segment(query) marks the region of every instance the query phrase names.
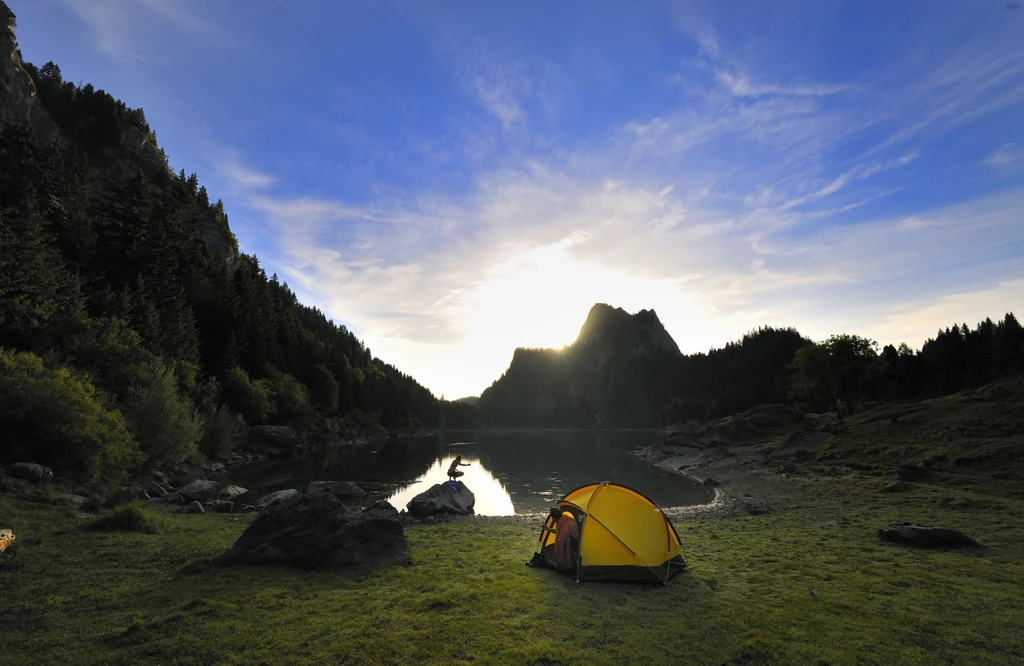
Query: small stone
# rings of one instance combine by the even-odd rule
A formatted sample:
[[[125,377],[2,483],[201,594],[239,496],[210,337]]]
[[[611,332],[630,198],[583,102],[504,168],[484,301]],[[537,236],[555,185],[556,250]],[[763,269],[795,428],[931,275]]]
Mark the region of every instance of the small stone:
[[[214,511],[224,513],[231,513],[234,507],[234,503],[226,500],[213,500],[206,503],[206,507]]]
[[[78,510],[89,500],[86,497],[72,494],[60,494],[53,500],[53,504]]]
[[[701,483],[706,487],[713,487],[719,485],[718,481],[712,477],[708,477]]]
[[[230,499],[248,492],[248,490],[242,487],[235,485],[229,485],[219,491],[218,497],[226,499]]]
[[[185,510],[186,513],[204,513],[203,507],[201,503],[197,501],[192,501],[187,504]]]
[[[915,485],[901,479],[888,484],[883,488],[883,492],[903,492],[912,489]]]

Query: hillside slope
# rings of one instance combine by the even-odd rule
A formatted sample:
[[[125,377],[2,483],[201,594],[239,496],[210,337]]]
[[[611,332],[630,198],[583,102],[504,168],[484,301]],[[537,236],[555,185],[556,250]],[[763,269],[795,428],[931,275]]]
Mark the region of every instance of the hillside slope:
[[[22,434],[14,449],[0,449],[0,458],[35,451],[37,460],[68,468],[90,464],[95,475],[120,476],[129,459],[148,465],[190,455],[199,448],[208,455],[226,455],[232,444],[238,414],[249,424],[284,424],[336,434],[345,430],[436,426],[445,407],[421,384],[378,358],[344,326],[337,325],[317,309],[300,304],[287,285],[266,273],[255,256],[240,254],[222,202],[213,199],[194,174],[174,173],[141,109],[133,109],[103,91],[65,81],[54,62],[39,67],[23,61],[15,41],[13,12],[0,0],[0,218],[0,428]],[[127,428],[133,441],[117,462],[88,442],[103,442]],[[66,416],[72,402],[101,420],[55,423],[48,410],[55,399]],[[462,404],[445,410],[449,425],[469,420],[473,409]],[[76,378],[63,386],[63,372]]]

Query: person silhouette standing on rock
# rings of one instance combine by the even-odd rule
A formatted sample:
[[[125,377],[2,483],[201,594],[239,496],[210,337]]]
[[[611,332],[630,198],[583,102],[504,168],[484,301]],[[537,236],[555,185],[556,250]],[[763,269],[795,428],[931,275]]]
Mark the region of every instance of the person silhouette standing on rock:
[[[456,456],[449,468],[447,473],[449,480],[454,481],[465,474],[457,469],[460,466],[470,466],[470,463],[463,463],[461,456]]]

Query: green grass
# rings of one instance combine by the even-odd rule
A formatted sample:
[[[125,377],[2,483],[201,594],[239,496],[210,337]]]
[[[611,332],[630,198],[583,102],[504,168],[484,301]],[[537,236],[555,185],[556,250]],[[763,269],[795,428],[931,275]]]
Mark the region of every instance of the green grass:
[[[592,663],[988,663],[1019,663],[1024,657],[1024,520],[1024,505],[1017,499],[968,494],[966,506],[948,507],[949,490],[926,486],[911,494],[879,494],[882,479],[853,478],[804,482],[785,513],[703,522],[676,522],[691,567],[668,587],[601,583],[577,584],[554,573],[523,566],[534,548],[535,528],[467,523],[409,528],[410,565],[339,572],[223,567],[211,563],[241,532],[249,518],[228,515],[168,516],[161,534],[84,531],[80,522],[50,507],[11,499],[0,500],[0,523],[13,527],[18,538],[12,551],[0,557],[0,643],[17,646],[14,663],[286,664],[291,663],[458,663],[557,664]],[[977,551],[919,551],[878,541],[877,528],[897,519],[962,528],[987,546]]]
[[[213,563],[244,529],[251,516],[211,514],[162,516],[160,533],[87,531],[87,521],[54,507],[0,495],[0,527],[12,527],[18,539],[0,559],[0,644],[7,647],[4,663],[298,664],[302,663],[693,664],[1024,664],[1024,502],[1020,489],[1021,418],[1020,387],[1013,382],[940,400],[869,410],[844,422],[816,458],[801,463],[800,473],[776,484],[785,494],[779,510],[765,515],[675,522],[690,567],[669,586],[573,582],[555,573],[523,566],[534,550],[537,529],[479,521],[408,528],[410,560],[407,566],[339,571],[225,567]],[[923,551],[879,541],[877,529],[904,520],[959,529],[983,543],[983,549]],[[933,475],[907,493],[881,493],[896,465],[927,464]],[[833,465],[856,466],[863,474],[829,477],[815,473]]]
[[[161,521],[148,509],[138,504],[130,504],[128,505],[120,506],[98,517],[86,524],[86,529],[97,531],[114,531],[137,532],[154,534],[160,531]]]

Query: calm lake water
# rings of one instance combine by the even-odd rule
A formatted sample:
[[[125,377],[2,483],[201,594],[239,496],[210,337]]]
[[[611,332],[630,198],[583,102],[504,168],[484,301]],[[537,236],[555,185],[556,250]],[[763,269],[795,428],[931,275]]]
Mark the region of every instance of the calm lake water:
[[[304,491],[312,480],[344,480],[358,482],[369,494],[357,501],[365,505],[377,499],[387,499],[401,511],[410,499],[432,485],[447,479],[446,469],[458,454],[471,466],[459,468],[466,473],[461,479],[475,494],[477,515],[509,515],[542,511],[571,490],[590,483],[608,481],[632,487],[663,507],[698,504],[710,501],[714,495],[694,480],[662,469],[633,455],[635,448],[653,443],[659,435],[649,432],[525,432],[508,433],[486,432],[447,433],[412,441],[391,442],[356,455],[323,449],[302,457],[234,469],[233,481],[251,491],[240,500],[249,502],[269,492],[289,488]]]

